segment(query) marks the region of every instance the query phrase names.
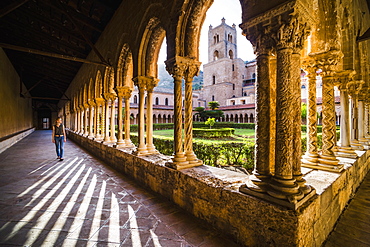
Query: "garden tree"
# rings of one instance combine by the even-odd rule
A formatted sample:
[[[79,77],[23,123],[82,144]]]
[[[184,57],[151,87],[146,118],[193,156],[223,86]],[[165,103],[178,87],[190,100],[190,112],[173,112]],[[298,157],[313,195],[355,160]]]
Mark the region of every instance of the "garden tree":
[[[208,104],[209,108],[212,110],[216,110],[220,105],[217,101],[210,101]]]
[[[206,122],[205,123],[205,124],[210,126],[210,130],[212,127],[213,125],[214,127],[215,122],[215,118],[208,118]]]
[[[307,104],[306,103],[302,103],[301,106],[301,117],[302,119],[306,119],[307,115]]]
[[[224,117],[224,115],[223,111],[219,110],[208,110],[210,111],[205,111],[205,116],[209,118],[214,118],[219,120],[222,117]]]
[[[194,109],[197,113],[195,114],[198,115],[201,120],[202,120],[203,122],[206,117],[206,112],[204,107],[197,107]]]

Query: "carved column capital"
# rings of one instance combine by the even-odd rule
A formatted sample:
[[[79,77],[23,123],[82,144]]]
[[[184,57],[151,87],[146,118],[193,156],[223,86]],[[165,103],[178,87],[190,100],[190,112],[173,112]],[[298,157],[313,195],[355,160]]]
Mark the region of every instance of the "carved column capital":
[[[107,101],[112,100],[113,101],[114,100],[116,96],[115,93],[104,93],[103,96],[106,102]]]
[[[88,104],[90,107],[94,107],[96,104],[94,100],[89,100]]]
[[[352,80],[347,83],[347,88],[348,92],[351,97],[358,96],[358,95],[360,92],[364,83],[364,81],[362,80]]]
[[[156,78],[151,77],[151,79],[146,81],[146,90],[151,93],[153,92],[154,88],[155,87],[159,84],[158,83],[160,80]]]
[[[130,98],[131,96],[131,94],[133,90],[128,86],[119,86],[121,87],[116,87],[115,89],[118,97],[126,98]]]
[[[311,55],[315,58],[319,68],[322,70],[321,75],[323,77],[335,77],[335,75],[339,69],[339,63],[343,56],[342,52],[338,50],[331,50],[327,52],[315,53]]]
[[[302,69],[308,73],[307,77],[311,79],[315,79],[317,75],[318,66],[316,60],[311,56],[309,56],[302,59],[302,63],[301,65]]]
[[[337,85],[340,91],[347,91],[348,89],[348,82],[349,84],[353,80],[356,73],[354,70],[342,70],[344,71],[340,71],[335,74],[335,79],[337,83]]]

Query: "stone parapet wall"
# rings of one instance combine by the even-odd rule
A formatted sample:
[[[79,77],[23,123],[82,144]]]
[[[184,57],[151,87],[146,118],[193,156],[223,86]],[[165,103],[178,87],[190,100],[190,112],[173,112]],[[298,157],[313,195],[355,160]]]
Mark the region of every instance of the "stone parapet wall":
[[[277,205],[266,202],[262,200],[239,192],[239,187],[247,181],[248,176],[218,168],[203,165],[203,166],[181,170],[175,170],[164,166],[165,162],[169,160],[169,156],[159,155],[144,156],[139,157],[81,136],[72,132],[68,131],[68,137],[107,163],[115,169],[133,178],[141,185],[164,196],[189,212],[207,222],[232,237],[242,245],[247,246],[319,246],[324,242],[347,203],[363,179],[369,169],[369,151],[360,153],[361,157],[357,161],[348,159],[341,159],[341,162],[346,162],[346,169],[341,173],[334,173],[303,168],[307,183],[315,187],[318,194],[296,211]]]

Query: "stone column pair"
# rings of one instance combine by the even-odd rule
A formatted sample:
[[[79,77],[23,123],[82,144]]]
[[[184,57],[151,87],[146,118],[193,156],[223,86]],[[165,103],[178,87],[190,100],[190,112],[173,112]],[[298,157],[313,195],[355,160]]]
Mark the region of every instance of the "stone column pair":
[[[359,80],[352,80],[347,86],[349,94],[351,98],[351,110],[352,114],[351,119],[352,117],[351,126],[352,126],[351,131],[351,147],[358,150],[363,150],[364,148],[363,144],[367,145],[368,143],[363,138],[363,128],[361,127],[363,124],[363,102],[359,101],[361,89],[362,89],[363,81]],[[359,141],[361,140],[362,142]]]
[[[139,133],[139,143],[136,154],[140,156],[142,155],[157,154],[158,152],[155,148],[153,142],[153,103],[152,94],[155,86],[157,86],[159,80],[153,77],[149,76],[139,76],[134,79],[134,84],[138,87],[139,95],[139,127],[138,125]],[[145,90],[147,93],[147,97],[146,126],[145,126]],[[145,141],[145,137],[144,133],[145,131],[145,127],[146,127],[146,143]]]
[[[131,141],[130,138],[130,104],[129,100],[131,96],[132,90],[130,87],[126,86],[121,86],[123,87],[116,87],[116,91],[118,100],[118,139],[117,143],[116,148],[130,148],[134,146]],[[122,100],[124,99],[125,103],[125,108],[123,108]],[[124,126],[124,138],[123,135],[123,124]],[[123,117],[123,112],[125,113]]]
[[[301,124],[300,111],[301,107],[300,86],[300,54],[305,38],[309,35],[307,24],[297,16],[281,17],[276,20],[280,23],[273,29],[261,25],[251,26],[246,23],[243,28],[248,38],[254,46],[257,58],[256,103],[256,126],[255,167],[254,174],[246,185],[239,188],[241,192],[257,196],[295,209],[314,194],[314,188],[306,185],[301,172]],[[276,66],[271,58],[272,54],[276,54]]]
[[[113,93],[106,93],[104,94],[105,102],[105,114],[104,118],[105,126],[104,140],[103,143],[108,145],[112,145],[115,144],[116,140],[115,133],[115,102],[115,94]],[[112,107],[110,109],[109,105],[110,106]]]
[[[174,156],[171,163],[167,163],[167,166],[177,169],[183,169],[198,166],[204,163],[196,157],[193,150],[192,137],[193,119],[192,112],[193,108],[192,101],[193,98],[192,93],[192,82],[193,78],[199,71],[200,62],[184,57],[177,56],[166,61],[166,70],[174,77]],[[184,117],[185,121],[184,126],[184,143],[183,140],[183,128],[182,124],[183,114],[183,107],[182,102],[183,98],[182,89],[182,79],[185,78],[185,112]]]
[[[104,109],[103,111],[104,99],[102,98],[95,98],[95,112],[94,110],[95,116],[95,140],[98,141],[103,141],[103,128],[104,124],[102,123],[103,119],[103,115]]]

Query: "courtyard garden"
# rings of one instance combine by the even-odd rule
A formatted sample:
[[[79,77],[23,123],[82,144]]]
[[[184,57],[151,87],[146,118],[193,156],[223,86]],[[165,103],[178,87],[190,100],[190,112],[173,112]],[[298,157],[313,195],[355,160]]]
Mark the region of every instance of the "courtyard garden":
[[[253,170],[254,160],[255,132],[255,124],[249,123],[216,122],[212,128],[216,131],[220,129],[233,129],[233,134],[229,136],[203,137],[197,136],[193,137],[193,145],[194,151],[199,159],[203,160],[204,164],[249,173]],[[168,155],[173,155],[173,124],[154,124],[153,141],[157,150],[163,154]],[[131,125],[131,138],[134,144],[138,145],[137,125]],[[302,124],[302,137],[301,142],[303,154],[306,150],[306,126]],[[209,126],[206,126],[204,122],[194,122],[193,127],[195,129],[209,129]],[[321,148],[322,142],[321,126],[318,126],[318,147]],[[337,139],[339,139],[339,131],[337,131]]]

